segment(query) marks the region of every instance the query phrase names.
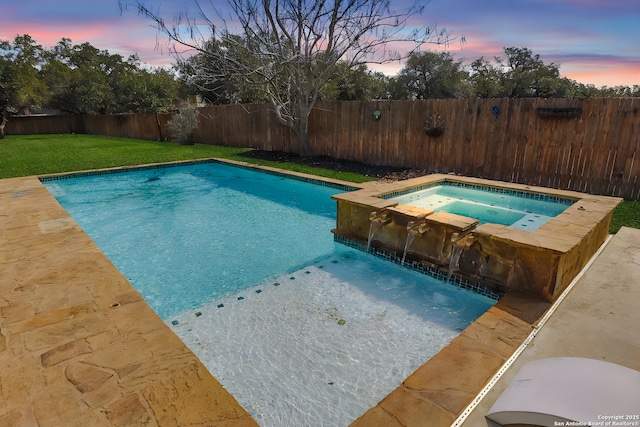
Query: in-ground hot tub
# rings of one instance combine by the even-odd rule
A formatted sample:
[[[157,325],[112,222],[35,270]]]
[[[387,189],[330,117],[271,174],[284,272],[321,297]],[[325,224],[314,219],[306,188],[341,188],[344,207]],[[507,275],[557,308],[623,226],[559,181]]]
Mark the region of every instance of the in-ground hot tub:
[[[421,207],[436,213],[442,211],[476,219],[483,222],[506,225],[528,231],[534,231],[542,225],[561,213],[576,201],[574,198],[552,196],[536,193],[517,191],[494,187],[476,185],[460,182],[445,181],[434,184],[427,184],[422,188],[405,190],[398,195],[393,193],[389,196],[382,197],[396,202],[400,205],[410,205],[416,207]]]
[[[456,176],[435,174],[403,181],[366,183],[360,190],[333,196],[337,203],[337,226],[333,231],[338,241],[371,250],[400,262],[410,263],[413,267],[438,273],[499,295],[511,289],[516,289],[553,301],[571,281],[606,239],[613,211],[622,199],[618,198]]]

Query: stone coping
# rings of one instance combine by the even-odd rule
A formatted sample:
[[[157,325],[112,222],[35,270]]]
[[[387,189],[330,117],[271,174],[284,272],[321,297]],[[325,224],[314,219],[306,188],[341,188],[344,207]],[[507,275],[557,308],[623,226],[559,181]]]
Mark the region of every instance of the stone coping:
[[[606,246],[602,252],[557,307],[550,315],[533,340],[488,391],[463,422],[458,423],[458,427],[479,427],[488,426],[484,416],[523,366],[530,362],[551,357],[578,357],[611,362],[640,372],[640,335],[636,327],[640,322],[640,286],[638,282],[640,271],[640,230],[622,227]],[[640,416],[640,396],[636,396],[637,400],[636,412],[631,414],[601,414]],[[571,385],[565,384],[557,386],[571,390]],[[597,422],[602,420],[575,420],[579,422]]]
[[[446,347],[405,380],[402,385],[353,423],[352,427],[386,426],[393,427],[434,426],[478,427],[487,426],[485,415],[524,364],[547,357],[584,357],[611,362],[640,371],[640,337],[632,326],[640,322],[640,311],[635,309],[640,301],[640,289],[636,279],[640,269],[640,231],[623,227],[612,239],[570,290],[565,298],[550,310],[551,304],[545,300],[537,300],[517,291],[511,291],[494,306],[468,327]],[[494,385],[485,391],[485,386],[490,382]],[[519,357],[514,357],[516,350],[521,351]],[[540,318],[548,318],[544,325]],[[466,418],[459,416],[468,411]],[[529,337],[535,331],[535,338]]]
[[[429,360],[406,379],[399,387],[353,423],[351,427],[383,426],[388,427],[415,427],[427,425],[431,427],[449,427],[527,337],[550,303],[541,299],[535,299],[518,291],[511,291],[467,328],[447,346]]]
[[[559,253],[565,253],[580,243],[602,219],[604,213],[610,212],[621,202],[622,198],[586,194],[573,191],[561,190],[475,178],[441,174],[432,174],[407,180],[391,182],[379,181],[362,183],[360,190],[333,196],[337,200],[345,200],[358,205],[384,208],[407,209],[391,200],[385,199],[383,196],[445,181],[450,181],[473,185],[478,185],[517,191],[542,194],[548,196],[574,200],[575,202],[563,212],[543,225],[533,232],[522,230],[504,225],[485,223],[474,228],[474,232],[491,236],[495,239],[513,242],[518,244],[535,246]],[[459,221],[461,228],[464,222]]]
[[[0,344],[0,426],[65,426],[206,425],[253,426],[258,425],[207,370],[197,358],[149,307],[138,293],[72,219],[36,177],[0,179]]]
[[[107,168],[39,175],[38,178],[43,181],[99,174],[108,174],[125,172],[131,170],[138,170],[190,165],[210,163],[218,163],[227,164],[242,168],[258,170],[262,172],[282,176],[286,176],[292,179],[324,185],[347,191],[352,191],[362,188],[362,184],[314,175],[293,171],[289,171],[277,168],[228,159],[220,158],[205,158],[201,159],[169,162],[145,164],[112,168]]]
[[[6,179],[0,181],[0,351],[0,425],[13,426],[31,425],[47,426],[76,425],[80,426],[197,425],[252,426],[258,425],[159,317],[45,188],[40,180],[104,173],[115,173],[133,169],[162,167],[208,162],[221,162],[328,185],[347,190],[360,187],[354,183],[223,159],[204,159],[195,161],[174,162]]]
[[[67,425],[118,426],[149,425],[209,425],[242,426],[257,425],[253,419],[206,369],[198,359],[148,306],[137,292],[75,223],[36,177],[0,179],[0,275],[3,279],[0,291],[0,425],[15,426],[28,425],[51,426]],[[424,420],[424,406],[447,422],[453,418],[457,410],[477,393],[484,381],[531,329],[531,325],[509,312],[510,302],[518,301],[516,294],[502,300],[468,328],[445,349],[412,375],[397,390],[353,424],[366,425],[380,415],[385,423],[388,416],[403,418],[396,412],[409,413],[407,425],[414,425],[409,420]],[[531,311],[525,306],[520,312],[530,315]]]
[[[385,195],[390,193],[397,192],[433,184],[445,181],[458,182],[473,185],[478,185],[517,191],[537,193],[555,197],[573,199],[577,200],[585,196],[586,194],[567,190],[560,190],[548,188],[486,179],[447,174],[431,174],[400,181],[377,181],[367,182],[362,184],[363,188],[379,195]]]
[[[257,424],[154,312],[51,195],[36,177],[1,179],[0,182],[0,305],[0,425],[14,426],[29,425],[49,426],[70,425],[207,425],[248,426]],[[450,344],[404,381],[402,385],[355,422],[355,426],[402,426],[423,425],[425,420],[435,427],[448,425],[480,390],[486,381],[522,342],[549,303],[511,291]],[[346,183],[353,187],[367,187],[372,185]]]

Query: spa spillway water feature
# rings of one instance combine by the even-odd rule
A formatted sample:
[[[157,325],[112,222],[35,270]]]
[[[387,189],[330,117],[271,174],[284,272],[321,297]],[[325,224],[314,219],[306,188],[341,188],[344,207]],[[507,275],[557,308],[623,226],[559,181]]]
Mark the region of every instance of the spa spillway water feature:
[[[337,203],[337,225],[333,232],[338,241],[370,251],[448,279],[464,287],[484,290],[488,293],[502,295],[513,288],[552,301],[561,293],[607,238],[612,212],[622,199],[553,189],[447,175],[435,174],[396,182],[374,182],[365,184],[362,189],[333,196]]]

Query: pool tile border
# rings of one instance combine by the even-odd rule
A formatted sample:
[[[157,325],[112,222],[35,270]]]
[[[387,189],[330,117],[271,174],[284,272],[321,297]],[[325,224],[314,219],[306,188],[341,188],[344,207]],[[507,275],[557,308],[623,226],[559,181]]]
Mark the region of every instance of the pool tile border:
[[[345,192],[354,191],[362,188],[356,184],[328,178],[324,178],[297,172],[289,171],[258,165],[226,159],[212,158],[203,159],[164,163],[151,164],[84,171],[44,175],[39,177],[41,182],[45,182],[91,176],[100,175],[106,175],[138,171],[160,169],[214,163],[230,165],[244,169],[256,171],[275,176],[279,176],[316,185],[332,188]]]
[[[505,294],[499,294],[479,284],[453,274],[449,279],[448,273],[444,272],[437,268],[419,262],[413,261],[409,263],[403,263],[401,258],[396,252],[389,252],[377,247],[372,247],[367,251],[367,245],[340,235],[334,234],[334,241],[355,249],[368,253],[396,264],[415,271],[432,277],[457,287],[468,290],[498,302]]]
[[[533,191],[516,190],[505,188],[487,185],[467,183],[444,178],[444,180],[415,187],[403,190],[396,191],[378,196],[383,199],[387,200],[445,184],[450,186],[485,191],[493,193],[519,197],[535,200],[545,201],[563,204],[569,206],[575,203],[576,199],[569,198],[550,195]]]

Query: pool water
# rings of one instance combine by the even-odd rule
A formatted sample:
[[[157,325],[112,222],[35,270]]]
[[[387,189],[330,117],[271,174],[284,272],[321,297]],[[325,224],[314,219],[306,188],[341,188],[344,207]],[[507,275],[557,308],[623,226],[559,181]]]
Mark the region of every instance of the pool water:
[[[200,164],[187,167],[174,167],[89,176],[45,182],[46,186],[77,222],[163,319],[228,294],[232,294],[277,273],[291,271],[330,253],[335,248],[330,230],[335,223],[335,206],[329,197],[340,190],[219,164]]]
[[[477,219],[482,223],[490,223],[506,225],[528,231],[535,231],[542,225],[564,211],[574,201],[543,197],[537,198],[524,197],[506,192],[500,193],[485,191],[475,188],[445,184],[434,186],[389,199],[401,203],[432,210],[438,212],[442,211]]]
[[[338,246],[333,254],[297,271],[261,283],[240,293],[176,316],[170,326],[196,354],[209,370],[253,417],[261,426],[347,426],[395,389],[412,373],[454,338],[472,321],[489,308],[493,301],[353,249]]]
[[[329,197],[341,190],[215,163],[200,164],[44,181],[49,190],[155,310],[245,409],[263,426],[302,425],[348,425],[401,384],[403,380],[449,342],[492,305],[494,301],[334,242],[330,231],[335,225],[335,202]]]

